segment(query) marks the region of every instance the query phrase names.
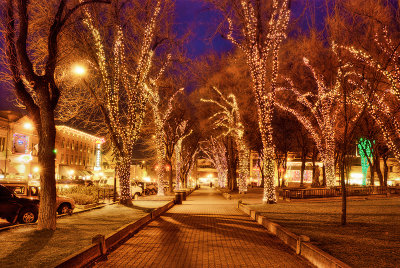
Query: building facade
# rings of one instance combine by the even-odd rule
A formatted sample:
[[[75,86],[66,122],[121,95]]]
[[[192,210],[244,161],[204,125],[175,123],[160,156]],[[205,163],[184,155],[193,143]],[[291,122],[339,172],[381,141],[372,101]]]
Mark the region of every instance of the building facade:
[[[9,111],[0,111],[0,180],[21,180],[34,179],[38,178],[40,168],[38,165],[37,157],[38,147],[38,138],[32,123],[29,118],[18,113]]]
[[[76,178],[89,179],[97,173],[101,172],[102,164],[102,150],[101,146],[104,141],[102,138],[98,137],[67,126],[56,126],[57,133],[56,140],[56,169],[57,179],[70,178]]]
[[[38,149],[38,136],[33,124],[28,117],[12,111],[0,111],[0,181],[26,181],[39,179],[40,168],[37,157]],[[78,178],[86,180],[89,179],[101,172],[102,166],[102,147],[103,139],[70,127],[64,126],[56,126],[57,134],[55,148],[56,179],[73,179]]]

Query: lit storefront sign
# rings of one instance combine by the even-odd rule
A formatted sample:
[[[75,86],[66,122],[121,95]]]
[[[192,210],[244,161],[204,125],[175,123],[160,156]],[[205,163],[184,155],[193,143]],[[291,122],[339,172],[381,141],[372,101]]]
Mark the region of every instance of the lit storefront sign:
[[[105,141],[102,139],[96,141],[96,145],[95,150],[96,148],[95,154],[96,158],[95,161],[95,165],[94,170],[97,171],[101,170],[101,144]]]
[[[12,152],[15,154],[28,154],[29,152],[29,136],[21,134],[14,134],[13,137],[13,148]]]
[[[27,163],[31,162],[33,158],[31,154],[23,154],[25,155],[21,155],[16,158],[17,162],[23,163]]]

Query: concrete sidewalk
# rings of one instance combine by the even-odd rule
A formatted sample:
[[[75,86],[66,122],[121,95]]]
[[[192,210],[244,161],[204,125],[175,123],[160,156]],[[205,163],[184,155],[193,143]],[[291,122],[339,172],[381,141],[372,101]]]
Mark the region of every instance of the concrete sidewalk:
[[[182,205],[176,205],[164,215],[150,224],[108,255],[108,260],[98,262],[95,267],[297,267],[310,267],[309,263],[297,255],[277,238],[269,234],[263,227],[252,221],[236,208],[236,202],[223,199],[217,191],[208,187],[199,189],[188,197],[188,201],[184,201]]]

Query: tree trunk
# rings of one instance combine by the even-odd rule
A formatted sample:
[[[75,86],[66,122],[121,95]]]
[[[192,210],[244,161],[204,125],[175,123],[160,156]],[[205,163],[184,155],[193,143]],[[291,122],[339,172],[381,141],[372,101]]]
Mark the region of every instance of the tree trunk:
[[[157,181],[158,190],[157,195],[159,196],[163,196],[165,195],[164,186],[165,165],[165,160],[161,159],[158,159],[157,171],[158,183]]]
[[[388,157],[384,156],[383,157],[384,169],[384,173],[383,178],[384,184],[382,185],[387,186],[388,175],[389,169],[387,163],[387,161]]]
[[[301,169],[301,174],[300,183],[300,187],[303,187],[304,185],[304,174],[306,166],[306,156],[303,151],[302,153],[301,162],[302,160]]]
[[[340,168],[341,176],[341,181],[342,199],[342,204],[341,223],[342,225],[346,225],[347,217],[347,196],[345,178],[345,152],[342,156]]]
[[[236,175],[236,158],[234,150],[233,141],[232,137],[228,137],[227,140],[227,152],[228,172],[228,189],[232,191],[236,190],[237,188]]]
[[[239,193],[246,193],[247,191],[247,181],[249,173],[249,154],[247,150],[248,149],[241,149],[245,147],[245,146],[246,145],[242,144],[238,146],[240,147],[239,151]]]
[[[278,176],[277,179],[278,183],[278,187],[282,187],[281,186],[280,180],[282,176],[283,164],[281,158],[277,155],[276,159],[278,172],[277,171]],[[281,167],[282,165],[282,169]]]
[[[314,146],[313,150],[312,159],[312,187],[318,187],[320,185],[319,180],[320,173],[319,168],[316,164],[316,160],[318,151],[317,151]]]
[[[324,165],[326,169],[326,183],[329,188],[335,187],[336,182],[335,163],[335,141],[334,137],[327,137],[326,140],[326,151],[324,157]]]
[[[322,171],[323,171],[323,175],[322,186],[325,187],[326,187],[326,169],[325,164],[323,164]]]
[[[264,188],[264,170],[263,172],[264,168],[264,161],[262,165],[261,163],[262,161],[261,157],[261,154],[259,154],[258,166],[260,171],[261,179],[260,187]],[[283,181],[282,182],[283,184]]]
[[[41,230],[45,229],[54,230],[56,229],[56,193],[55,170],[55,152],[54,154],[55,145],[56,131],[54,119],[54,112],[49,109],[43,109],[40,114],[41,126],[36,123],[36,127],[38,132],[39,141],[38,160],[40,166],[42,167],[41,172],[40,181],[41,191],[38,221],[38,225],[37,229]]]
[[[173,193],[173,176],[172,161],[168,160],[166,161],[170,168],[169,169],[169,182],[168,180],[169,184],[169,192],[172,193]],[[176,174],[178,174],[178,172],[180,171],[176,170]],[[178,181],[175,182],[178,183]],[[178,187],[178,185],[175,186]]]
[[[375,181],[374,177],[375,173],[375,163],[371,166],[370,167],[370,185],[373,186],[374,186]]]
[[[377,173],[380,184],[380,186],[383,186],[384,184],[384,180],[383,175],[381,171],[380,164],[380,158],[377,152],[376,154],[375,152],[374,157],[374,161],[375,169]]]
[[[120,199],[120,203],[124,205],[132,205],[132,201],[130,185],[130,157],[128,156],[123,156],[119,164],[118,170],[118,174],[120,183],[120,192],[121,194]]]

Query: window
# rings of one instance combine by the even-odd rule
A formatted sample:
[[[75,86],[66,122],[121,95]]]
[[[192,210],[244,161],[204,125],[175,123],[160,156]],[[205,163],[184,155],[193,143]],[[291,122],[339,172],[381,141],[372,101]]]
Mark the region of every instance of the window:
[[[13,189],[12,190],[15,194],[20,195],[25,195],[26,190],[25,186],[12,186]]]
[[[389,172],[393,172],[393,166],[389,166]]]
[[[18,154],[28,154],[29,152],[29,136],[23,134],[19,134],[15,133],[14,135],[13,133],[13,153]]]
[[[62,138],[61,147],[62,148],[64,148],[65,138]]]
[[[30,187],[31,196],[39,196],[39,188],[35,186],[30,186],[29,189]]]

